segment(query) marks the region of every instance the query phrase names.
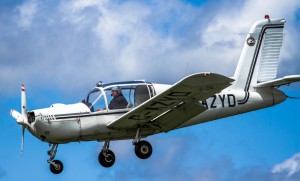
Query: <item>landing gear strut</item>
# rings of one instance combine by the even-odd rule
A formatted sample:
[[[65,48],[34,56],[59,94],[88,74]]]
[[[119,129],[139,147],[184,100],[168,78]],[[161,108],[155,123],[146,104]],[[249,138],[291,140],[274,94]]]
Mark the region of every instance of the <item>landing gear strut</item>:
[[[63,170],[63,163],[61,161],[57,160],[52,160],[55,158],[58,146],[58,144],[53,144],[51,148],[48,152],[48,154],[50,157],[48,161],[47,161],[50,165],[50,171],[55,174],[60,174]]]
[[[150,143],[146,141],[142,140],[141,142],[140,138],[141,140],[140,132],[140,128],[138,128],[135,139],[133,140],[133,144],[135,147],[135,154],[141,159],[145,159],[149,158],[152,154],[152,147]]]
[[[99,162],[102,166],[107,168],[112,166],[115,162],[115,157],[114,153],[110,150],[109,149],[109,145],[110,141],[105,141],[102,151],[99,153],[98,160]]]

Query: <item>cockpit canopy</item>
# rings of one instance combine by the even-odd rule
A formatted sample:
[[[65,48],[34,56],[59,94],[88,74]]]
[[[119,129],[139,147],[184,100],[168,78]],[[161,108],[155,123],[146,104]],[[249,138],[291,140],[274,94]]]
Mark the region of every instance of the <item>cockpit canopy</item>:
[[[109,104],[113,98],[112,94],[112,90],[114,87],[118,87],[121,91],[121,93],[125,98],[127,101],[127,105],[119,108],[117,109],[130,109],[135,107],[141,104],[155,95],[156,95],[155,90],[152,84],[148,82],[142,81],[132,81],[130,82],[119,82],[107,84],[98,84],[97,82],[97,87],[93,88],[82,102],[85,104],[90,108],[91,112],[107,110],[112,110],[110,109],[109,108]]]

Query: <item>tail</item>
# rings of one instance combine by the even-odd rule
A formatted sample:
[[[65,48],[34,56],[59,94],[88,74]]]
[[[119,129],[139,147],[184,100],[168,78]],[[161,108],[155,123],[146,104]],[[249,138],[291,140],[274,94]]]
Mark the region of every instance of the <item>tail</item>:
[[[244,45],[234,76],[235,81],[233,85],[235,89],[244,90],[246,93],[259,83],[266,82],[272,80],[276,77],[279,60],[280,50],[283,42],[283,38],[284,34],[283,31],[285,20],[283,19],[270,19],[267,15],[266,18],[262,20],[258,21],[252,26],[244,44]]]

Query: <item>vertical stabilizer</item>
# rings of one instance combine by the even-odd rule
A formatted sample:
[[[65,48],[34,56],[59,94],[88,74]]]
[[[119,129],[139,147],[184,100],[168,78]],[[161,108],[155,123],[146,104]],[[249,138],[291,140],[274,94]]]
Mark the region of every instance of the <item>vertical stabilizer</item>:
[[[243,48],[234,76],[235,81],[233,86],[237,89],[243,90],[247,93],[252,86],[260,82],[268,81],[276,78],[279,59],[280,49],[282,45],[283,39],[283,31],[285,20],[283,19],[265,19],[256,22],[251,28],[249,33],[244,44]]]

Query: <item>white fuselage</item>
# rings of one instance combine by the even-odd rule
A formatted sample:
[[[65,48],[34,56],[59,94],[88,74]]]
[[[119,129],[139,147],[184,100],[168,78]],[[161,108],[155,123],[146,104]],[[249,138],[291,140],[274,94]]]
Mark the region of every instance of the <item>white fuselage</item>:
[[[118,110],[109,110],[94,112],[90,112],[87,106],[82,103],[78,103],[76,104],[67,105],[61,104],[55,104],[48,108],[34,110],[35,119],[27,128],[34,136],[43,141],[51,143],[65,143],[79,141],[90,141],[94,140],[101,141],[110,140],[133,139],[136,133],[136,129],[129,130],[125,129],[115,130],[117,129],[110,129],[106,126],[114,120],[130,110],[130,108]],[[208,109],[174,129],[176,129],[193,125],[218,119],[255,110],[269,107],[284,101],[286,97],[284,93],[275,88],[259,89],[253,91],[248,94],[241,90],[231,90],[230,87],[206,100],[199,101]],[[154,134],[160,133],[162,131],[153,129],[141,129],[141,136],[144,137]]]

